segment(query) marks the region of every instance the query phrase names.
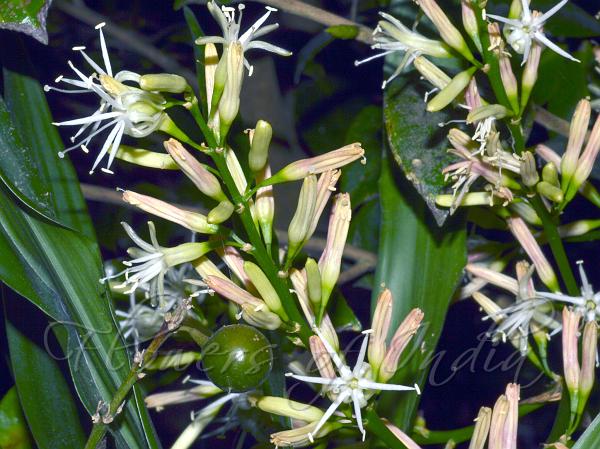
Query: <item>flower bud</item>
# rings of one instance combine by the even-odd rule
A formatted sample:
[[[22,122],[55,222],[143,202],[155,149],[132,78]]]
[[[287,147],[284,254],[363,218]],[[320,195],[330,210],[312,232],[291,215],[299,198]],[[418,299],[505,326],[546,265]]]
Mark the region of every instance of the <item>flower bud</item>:
[[[555,203],[560,203],[563,201],[564,197],[563,191],[559,188],[549,183],[543,181],[537,184],[536,189],[538,193],[551,201]]]
[[[461,130],[457,128],[452,128],[448,133],[447,137],[449,141],[455,149],[461,149],[459,150],[465,149],[466,152],[470,152],[466,148],[472,145],[472,140],[470,136]]]
[[[402,444],[407,449],[421,449],[421,447],[406,434],[397,427],[391,423],[384,419],[382,420],[384,424],[390,431]]]
[[[597,354],[598,326],[595,321],[588,321],[585,325],[583,334],[582,353],[582,361],[580,377],[580,394],[585,396],[582,402],[581,397],[579,402],[585,404],[594,384]]]
[[[504,432],[506,420],[509,412],[509,403],[505,395],[501,395],[497,400],[493,408],[490,426],[488,449],[507,449],[509,448],[504,446]]]
[[[313,433],[318,422],[316,421],[307,425],[286,430],[274,433],[270,435],[270,442],[277,447],[300,447],[307,446],[314,442],[314,439],[324,437],[333,431],[341,427],[342,424],[335,422],[325,422],[315,435]]]
[[[565,238],[581,236],[596,229],[600,228],[600,219],[594,220],[580,220],[572,222],[568,224],[562,225],[557,227],[557,231],[558,231],[561,238]]]
[[[274,203],[273,190],[272,186],[258,188],[255,199],[255,214],[262,233],[263,239],[267,247],[270,247],[272,240],[274,212],[275,207]],[[271,168],[266,164],[262,171],[256,175],[256,181],[259,185],[264,179],[271,177]]]
[[[523,71],[521,85],[521,110],[524,110],[528,103],[532,91],[537,80],[540,59],[542,48],[535,40],[532,43],[528,58]]]
[[[590,175],[600,150],[600,116],[596,120],[590,135],[586,146],[582,154],[577,163],[577,167],[567,191],[566,196],[567,201],[570,201],[575,195],[577,191]]]
[[[193,261],[205,255],[209,252],[214,249],[214,244],[211,242],[189,242],[170,248],[163,248],[164,262],[168,267],[174,266]],[[129,250],[128,253],[133,254]]]
[[[577,166],[580,153],[587,131],[591,110],[591,106],[588,100],[584,99],[579,101],[571,121],[568,142],[566,150],[562,158],[561,165],[561,172],[562,176],[561,183],[561,188],[565,193]]]
[[[224,201],[228,199],[223,192],[219,181],[204,165],[197,161],[195,157],[190,154],[180,142],[174,139],[170,139],[164,142],[164,147],[175,162],[184,173],[202,193],[218,201]]]
[[[146,396],[145,401],[146,406],[151,409],[154,408],[158,411],[169,405],[180,404],[212,397],[223,392],[219,387],[209,384],[201,385],[188,389],[161,393],[157,393]]]
[[[244,270],[244,260],[236,248],[231,246],[221,246],[216,249],[216,252],[231,272],[242,284],[248,291],[255,292],[254,286]]]
[[[211,95],[206,98],[210,101],[209,114],[209,118],[213,118],[218,112],[218,107],[224,91],[228,75],[228,66],[227,61],[228,47],[224,47],[223,53],[215,67],[211,63],[217,56],[216,47],[214,50],[214,55],[210,52],[205,52],[205,59],[207,66],[207,71],[205,72],[209,77],[209,81],[212,81],[212,85],[207,84],[207,94],[210,86],[212,89]],[[211,121],[213,125],[216,123]]]
[[[529,224],[537,226],[542,226],[542,222],[541,220],[532,206],[525,202],[514,202],[509,205],[509,209],[514,213],[519,216],[525,221]]]
[[[560,183],[558,175],[558,170],[555,164],[549,161],[542,169],[542,177],[543,181],[548,183],[556,187],[560,187]]]
[[[461,93],[468,85],[476,69],[474,66],[456,75],[447,86],[442,89],[436,96],[427,103],[427,111],[432,112],[439,111],[445,107],[461,94]]]
[[[226,148],[224,152],[226,164],[229,172],[234,181],[239,193],[242,194],[246,191],[247,187],[247,181],[244,173],[240,163],[234,151],[230,148]]]
[[[265,306],[255,307],[250,304],[242,304],[241,307],[242,310],[241,315],[246,322],[251,325],[260,328],[268,330],[275,330],[282,326],[282,321],[277,314],[268,310]]]
[[[251,145],[248,156],[249,166],[252,171],[256,173],[262,170],[265,166],[267,162],[269,148],[272,136],[272,126],[267,122],[259,119],[252,134]]]
[[[211,115],[211,110],[213,93],[215,86],[215,77],[219,59],[216,47],[213,43],[207,43],[204,48],[204,66],[206,97],[209,118]],[[224,81],[223,79],[222,87],[224,87]]]
[[[471,4],[471,0],[461,0],[462,18],[463,26],[465,30],[472,40],[479,52],[482,53],[482,46],[479,34],[477,19],[475,12]]]
[[[492,410],[487,407],[481,407],[478,414],[477,418],[475,420],[475,425],[473,433],[470,444],[468,449],[484,449],[485,443],[487,439],[490,427],[491,418]]]
[[[321,286],[321,277],[319,269],[317,262],[313,259],[309,257],[306,261],[305,266],[306,275],[307,281],[307,292],[309,300],[312,306],[313,310],[320,310],[321,295],[322,297]]]
[[[508,18],[513,19],[518,19],[520,18],[523,11],[522,6],[522,0],[512,0],[511,4],[509,9]]]
[[[219,224],[229,219],[234,211],[234,205],[228,200],[222,200],[217,206],[210,210],[208,214],[207,219],[208,223],[213,224]]]
[[[318,264],[321,274],[322,285],[321,312],[325,310],[331,294],[338,279],[341,268],[341,260],[348,233],[351,217],[351,206],[349,194],[339,194],[334,197],[332,210],[329,223],[326,245]]]
[[[273,176],[269,178],[262,183],[263,186],[303,179],[309,176],[340,168],[356,160],[364,157],[364,150],[359,143],[354,143],[312,158],[303,159],[293,162],[282,169]]]
[[[492,117],[499,119],[509,116],[511,113],[507,108],[499,104],[493,104],[489,105],[484,105],[474,110],[470,111],[467,117],[467,123],[470,124],[476,122],[481,121],[487,118]]]
[[[368,359],[373,371],[373,377],[377,378],[379,368],[385,357],[387,336],[390,328],[392,315],[392,295],[389,289],[384,289],[378,296],[376,307],[373,315],[372,324],[373,334],[369,340],[368,353]]]
[[[445,88],[450,82],[451,78],[447,75],[440,69],[426,58],[422,56],[417,56],[413,62],[414,67],[418,70],[421,75],[434,86],[440,90]]]
[[[479,108],[484,105],[484,101],[481,97],[477,85],[476,79],[473,77],[470,81],[465,92],[465,101],[467,105],[471,110]]]
[[[238,42],[234,42],[228,46],[227,52],[227,78],[222,96],[219,102],[220,134],[220,138],[223,143],[231,125],[238,113],[240,101],[240,95],[244,72],[243,58],[244,60],[242,45]]]
[[[259,266],[249,261],[245,261],[243,266],[246,273],[252,282],[261,297],[267,305],[269,309],[285,320],[289,319],[283,308],[279,297],[271,283]]]
[[[193,231],[205,234],[215,234],[218,230],[218,226],[208,223],[204,215],[194,212],[182,209],[158,199],[127,190],[123,192],[123,200],[128,203],[146,212],[176,223]]]
[[[255,309],[266,308],[266,304],[260,299],[252,295],[248,292],[238,286],[229,279],[209,275],[203,279],[204,281],[209,288],[225,298],[241,306],[244,304],[248,304],[255,308]]]
[[[118,159],[137,165],[145,167],[162,169],[165,170],[177,170],[179,168],[171,156],[167,154],[155,152],[140,148],[136,148],[120,144],[115,157]]]
[[[475,59],[459,31],[450,21],[444,12],[434,0],[418,0],[418,3],[423,11],[436,27],[442,38],[448,45],[456,50],[468,60],[474,63]]]
[[[578,337],[580,317],[579,313],[570,310],[565,306],[563,310],[562,350],[564,374],[564,378],[570,394],[572,407],[577,398],[580,385],[580,368],[578,354]]]
[[[420,309],[414,308],[407,316],[397,329],[390,343],[379,371],[378,381],[385,383],[394,375],[397,370],[400,356],[418,329],[423,319],[424,315]]]
[[[533,187],[538,183],[539,179],[539,175],[537,171],[535,159],[532,153],[527,151],[522,154],[522,160],[520,164],[520,172],[523,183],[528,187]]]
[[[228,279],[211,260],[207,257],[202,257],[193,261],[192,265],[196,271],[203,279],[209,276],[217,277],[223,279]]]
[[[268,413],[308,422],[314,422],[320,420],[324,413],[321,409],[310,405],[294,401],[287,398],[267,396],[257,398],[249,397],[249,400],[252,405]]]
[[[334,379],[336,376],[333,364],[331,358],[327,349],[320,338],[320,337],[314,335],[309,338],[309,344],[312,356],[314,360],[321,377],[330,379]],[[326,386],[324,386],[325,390]]]
[[[297,208],[288,228],[288,243],[287,260],[286,265],[289,267],[291,263],[301,249],[305,242],[311,223],[315,205],[317,193],[317,176],[311,175],[305,178],[300,193]]]
[[[436,204],[441,207],[457,207],[480,206],[491,206],[503,203],[504,200],[488,192],[472,192],[466,194],[460,199],[460,203],[456,204],[457,200],[456,195],[446,194],[437,195],[435,199]]]
[[[189,90],[189,86],[186,80],[181,75],[161,73],[162,74],[148,74],[140,76],[139,84],[141,89],[149,91],[153,91],[173,93],[182,93],[187,90]]]

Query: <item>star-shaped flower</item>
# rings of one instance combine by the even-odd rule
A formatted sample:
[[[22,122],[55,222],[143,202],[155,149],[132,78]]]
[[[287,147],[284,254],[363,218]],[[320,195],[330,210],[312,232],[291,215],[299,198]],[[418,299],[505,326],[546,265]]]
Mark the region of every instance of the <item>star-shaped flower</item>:
[[[548,11],[542,14],[536,11],[532,12],[529,8],[528,0],[521,0],[522,8],[520,19],[512,19],[490,14],[486,14],[487,17],[506,24],[506,31],[508,34],[507,41],[516,52],[523,55],[522,65],[527,61],[533,40],[549,48],[558,54],[566,58],[576,62],[581,62],[569,54],[547,38],[543,31],[543,27],[546,21],[563,7],[569,0],[562,0]]]

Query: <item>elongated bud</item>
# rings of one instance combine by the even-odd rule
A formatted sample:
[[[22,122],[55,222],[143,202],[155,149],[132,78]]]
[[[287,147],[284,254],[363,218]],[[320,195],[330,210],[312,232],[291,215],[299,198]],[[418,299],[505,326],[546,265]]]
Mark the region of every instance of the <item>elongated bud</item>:
[[[208,223],[214,224],[218,224],[222,223],[230,218],[234,211],[234,205],[228,200],[222,201],[208,213],[207,219]]]
[[[472,143],[471,137],[467,134],[461,130],[457,128],[452,128],[448,133],[447,138],[454,148],[459,149],[465,149],[465,151],[469,152],[466,148],[473,144]]]
[[[247,290],[254,292],[255,290],[251,281],[244,269],[244,260],[237,249],[231,246],[221,246],[216,249],[216,252],[231,272],[242,284]]]
[[[209,398],[223,392],[218,386],[208,384],[206,385],[199,385],[193,388],[188,389],[148,395],[145,399],[145,403],[148,408],[153,408],[160,410],[166,406],[194,401],[201,399]]]
[[[368,359],[373,371],[373,377],[377,378],[379,368],[384,359],[386,351],[386,342],[390,327],[392,315],[392,295],[390,289],[385,289],[379,294],[375,310],[372,321],[373,334],[369,340],[368,353]]]
[[[232,177],[237,188],[240,194],[242,194],[246,191],[247,185],[247,181],[239,160],[236,155],[234,151],[230,148],[226,148],[224,151],[226,164],[229,172]]]
[[[475,13],[471,4],[471,0],[461,0],[462,18],[463,27],[481,54],[482,50],[482,45],[480,40],[478,27],[477,20]]]
[[[560,203],[563,201],[564,197],[563,191],[559,188],[549,183],[543,181],[537,184],[536,189],[538,193],[551,201],[555,203]]]
[[[456,75],[447,86],[442,89],[436,96],[427,103],[426,111],[433,112],[438,111],[444,108],[460,95],[461,93],[467,86],[476,69],[474,66]]]
[[[306,178],[307,176],[319,174],[328,171],[340,168],[358,159],[364,158],[364,150],[359,143],[354,143],[316,157],[300,160],[293,162],[282,169],[273,176],[262,183],[263,185],[271,185],[283,182],[295,181]]]
[[[224,47],[223,53],[216,66],[214,69],[214,73],[212,76],[213,81],[212,94],[209,98],[210,104],[210,113],[209,117],[211,117],[218,113],[218,107],[226,85],[228,74],[228,58],[227,56],[229,47]],[[213,55],[205,53],[205,59],[207,63],[213,59]],[[215,53],[214,57],[216,57],[216,47],[215,49]],[[208,69],[213,71],[212,67]]]
[[[509,116],[511,113],[507,108],[502,105],[498,104],[492,104],[490,105],[484,105],[474,110],[470,111],[467,117],[467,123],[469,124],[480,121],[487,119],[485,118],[493,117],[499,119]]]
[[[220,133],[220,138],[223,142],[231,125],[239,111],[240,97],[244,71],[243,60],[244,59],[242,45],[238,42],[234,42],[228,46],[227,53],[227,79],[223,93],[219,103]]]
[[[598,330],[598,324],[594,321],[588,321],[585,325],[583,334],[582,353],[582,361],[580,377],[580,394],[584,396],[582,399],[580,396],[580,403],[586,404],[585,403],[594,385],[597,352]]]
[[[423,319],[424,315],[420,309],[414,308],[407,316],[397,329],[390,343],[379,371],[378,380],[385,383],[393,376],[398,368],[399,359],[402,353],[418,329]]]
[[[209,118],[211,115],[211,110],[213,94],[215,86],[215,76],[219,59],[216,47],[213,43],[207,43],[204,48],[204,62],[205,84],[205,91]],[[224,88],[224,81],[222,85]]]
[[[566,192],[567,188],[576,169],[580,153],[586,134],[589,122],[591,111],[591,106],[588,100],[582,99],[578,104],[571,121],[567,148],[562,158],[561,165],[561,175],[562,173],[561,186],[562,190]]]
[[[184,78],[181,75],[161,73],[162,74],[148,74],[140,76],[139,84],[141,89],[149,91],[153,91],[173,93],[181,93],[189,89],[189,86]]]
[[[524,221],[518,217],[512,217],[507,219],[507,223],[510,230],[518,241],[533,263],[540,278],[547,287],[553,291],[559,291],[558,281],[552,267],[543,253],[539,245]]]
[[[467,105],[471,110],[479,108],[484,104],[484,102],[479,93],[475,76],[470,81],[465,92],[465,101]]]
[[[458,207],[481,206],[491,206],[500,204],[504,202],[504,200],[488,192],[471,192],[466,194],[460,199],[460,203],[457,204],[457,199],[455,195],[447,194],[438,195],[435,197],[435,201],[438,206],[445,207]]]
[[[508,408],[503,434],[503,442],[502,447],[506,449],[517,449],[517,443],[518,411],[519,413],[518,407],[520,396],[520,388],[518,384],[511,383],[506,386],[506,396],[508,403]]]
[[[421,75],[434,86],[439,89],[443,89],[450,83],[451,79],[450,77],[434,64],[426,58],[422,56],[417,56],[413,62],[414,67],[418,70]]]
[[[523,183],[528,187],[533,187],[538,183],[539,179],[539,175],[537,171],[535,159],[532,153],[527,151],[522,154],[522,160],[520,164],[520,172]]]
[[[258,188],[255,199],[255,214],[260,227],[265,244],[269,247],[272,243],[273,225],[275,206],[272,186]],[[271,168],[266,164],[262,171],[256,175],[256,182],[259,183],[271,176]]]
[[[310,405],[298,402],[285,398],[270,396],[265,396],[257,398],[250,396],[249,400],[252,406],[256,407],[268,413],[308,422],[312,422],[320,420],[324,413],[321,409]]]
[[[518,87],[516,79],[511,66],[510,56],[505,50],[505,44],[501,36],[499,24],[494,22],[488,24],[488,32],[491,44],[490,48],[498,61],[501,80],[506,94],[512,109],[516,115],[519,111]]]
[[[270,442],[276,447],[303,447],[312,444],[316,439],[325,437],[327,435],[342,426],[342,424],[334,422],[327,422],[316,432],[314,432],[319,421],[315,421],[307,425],[286,430],[274,433],[270,435]]]
[[[385,425],[391,432],[402,444],[407,449],[421,449],[421,447],[405,433],[397,427],[388,421],[383,419]]]
[[[513,19],[519,19],[521,15],[523,10],[522,7],[522,0],[512,0],[511,4],[509,9],[508,18]]]
[[[207,257],[202,257],[193,261],[192,265],[196,271],[203,279],[209,276],[217,277],[223,279],[228,279],[211,260]]]
[[[596,219],[597,220],[580,220],[564,225],[558,226],[557,229],[561,238],[564,238],[580,236],[599,228],[600,226],[600,220]]]
[[[351,209],[350,196],[347,194],[339,194],[334,197],[332,210],[329,223],[326,245],[318,264],[321,273],[322,287],[321,310],[324,311],[337,281],[340,273],[342,256],[348,233],[351,217]]]
[[[311,258],[307,258],[305,266],[306,275],[307,279],[307,292],[309,300],[312,306],[313,310],[319,310],[320,308],[321,298],[322,294],[321,289],[321,277],[318,265],[316,261]]]
[[[301,249],[305,242],[311,223],[317,195],[317,176],[311,175],[305,178],[299,195],[299,199],[296,211],[292,219],[288,228],[288,240],[287,265],[288,267]]]
[[[179,167],[202,193],[218,201],[224,201],[228,199],[223,192],[219,181],[204,165],[197,161],[195,157],[190,154],[180,142],[174,139],[170,139],[164,142],[164,147]]]
[[[189,242],[170,248],[163,248],[164,260],[165,264],[170,267],[193,261],[205,255],[209,252],[214,249],[214,245],[210,242]]]
[[[532,91],[537,80],[540,59],[542,48],[534,39],[531,45],[530,53],[523,71],[521,86],[521,110],[524,110],[528,103]]]
[[[208,287],[227,299],[241,306],[245,304],[249,304],[256,309],[265,308],[266,304],[261,300],[238,286],[229,279],[213,276],[206,276],[204,281]]]
[[[435,1],[436,0],[418,0],[418,3],[424,12],[436,27],[442,38],[449,46],[453,48],[461,54],[468,60],[472,62],[476,60],[475,59],[472,54],[458,29],[452,24],[447,16]]]
[[[475,425],[471,441],[469,445],[469,449],[484,449],[485,443],[487,439],[490,427],[491,418],[492,410],[487,407],[482,407],[479,411],[477,418],[475,420]]]
[[[145,167],[167,170],[178,170],[179,168],[173,159],[170,155],[140,148],[137,148],[125,145],[120,145],[115,156],[118,159],[137,165]]]
[[[271,283],[259,266],[247,260],[244,264],[244,270],[252,282],[258,292],[271,311],[277,314],[286,321],[288,318],[283,308],[279,297]]]
[[[505,449],[503,445],[503,436],[505,425],[509,410],[509,404],[505,395],[501,395],[497,400],[493,408],[490,426],[488,449]]]
[[[251,145],[248,157],[249,165],[250,169],[255,173],[261,171],[265,166],[267,162],[269,148],[272,136],[272,126],[267,122],[259,119],[252,135]]]
[[[538,226],[542,226],[542,222],[541,220],[532,206],[525,202],[514,202],[509,205],[509,209],[514,213],[519,216],[525,221],[529,224]]]
[[[275,330],[282,326],[282,321],[279,315],[269,310],[265,306],[259,307],[255,307],[250,304],[242,304],[241,306],[242,310],[241,315],[246,322],[253,326],[269,330]]]
[[[193,231],[205,234],[215,234],[218,230],[218,226],[213,225],[208,223],[206,217],[201,214],[179,208],[163,201],[149,196],[136,193],[132,191],[123,191],[123,198],[124,201],[144,211],[176,223]]]
[[[578,161],[576,169],[571,182],[569,185],[566,196],[567,201],[570,201],[575,195],[580,187],[588,178],[593,168],[600,150],[600,117],[597,117],[586,146],[581,156]]]
[[[312,236],[316,229],[320,218],[333,192],[335,192],[335,186],[341,174],[341,170],[333,170],[322,173],[318,180],[317,187],[317,194],[312,218],[306,238],[307,241]]]
[[[319,336],[311,336],[309,339],[309,344],[312,356],[314,360],[321,377],[330,379],[334,379],[336,376],[332,360],[327,350]]]
[[[556,187],[560,187],[560,183],[558,175],[558,170],[555,164],[551,162],[547,162],[549,163],[545,164],[542,170],[542,177],[543,181],[548,183]]]
[[[465,268],[468,273],[477,278],[480,278],[494,285],[510,292],[517,296],[518,292],[518,283],[515,279],[500,272],[478,264],[468,263]]]
[[[580,368],[578,354],[578,337],[580,317],[579,313],[570,310],[565,306],[563,310],[562,350],[565,384],[566,382],[570,395],[572,404],[577,397],[580,384]]]

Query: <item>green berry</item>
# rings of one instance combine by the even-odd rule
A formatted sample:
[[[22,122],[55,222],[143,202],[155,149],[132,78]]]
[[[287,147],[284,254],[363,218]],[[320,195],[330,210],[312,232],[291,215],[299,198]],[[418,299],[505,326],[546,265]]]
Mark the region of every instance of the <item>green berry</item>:
[[[210,337],[203,347],[203,367],[208,377],[215,385],[228,392],[244,392],[258,387],[266,378],[271,371],[273,355],[270,343],[264,335],[255,328],[247,325],[237,324],[222,327]]]

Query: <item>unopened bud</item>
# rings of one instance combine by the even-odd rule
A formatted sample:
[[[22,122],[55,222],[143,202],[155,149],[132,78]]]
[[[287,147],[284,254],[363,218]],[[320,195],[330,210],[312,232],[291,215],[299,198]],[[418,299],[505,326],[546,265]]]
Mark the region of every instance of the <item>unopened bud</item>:
[[[562,190],[566,192],[572,177],[577,167],[578,160],[588,127],[591,111],[591,106],[588,100],[584,99],[579,101],[571,121],[569,133],[569,137],[566,150],[562,158],[561,165],[561,175],[562,173],[561,186]]]
[[[600,228],[600,219],[594,220],[581,220],[575,221],[571,223],[563,225],[557,227],[557,229],[561,238],[565,238],[581,236],[596,229]]]
[[[179,168],[173,159],[169,154],[160,153],[140,148],[137,148],[125,145],[120,145],[115,156],[118,159],[137,165],[145,167],[162,169],[165,170],[177,170]]]
[[[215,207],[209,211],[207,218],[208,223],[213,224],[218,224],[222,223],[230,218],[234,211],[234,205],[228,200],[223,200]]]
[[[413,62],[414,67],[418,70],[421,75],[434,86],[439,89],[443,89],[450,83],[451,79],[450,77],[434,64],[426,58],[422,56],[417,56]]]
[[[270,435],[270,443],[277,447],[304,447],[312,444],[316,439],[324,437],[335,430],[341,427],[342,423],[332,422],[325,422],[316,433],[315,430],[319,422],[315,421],[307,425],[277,432]]]
[[[504,394],[499,397],[494,405],[492,413],[489,434],[489,440],[488,449],[508,449],[508,445],[504,446],[504,433],[507,416],[509,412],[509,402]]]
[[[240,253],[234,246],[220,246],[215,250],[230,271],[242,284],[247,290],[254,292],[255,290],[250,279],[247,275],[244,269],[244,262],[245,262]]]
[[[491,206],[500,204],[504,202],[503,199],[488,192],[471,192],[461,196],[459,204],[455,195],[447,194],[436,195],[435,200],[436,204],[441,207],[450,207],[454,208],[458,207],[481,206]]]
[[[482,407],[479,411],[477,418],[475,420],[475,424],[473,434],[469,445],[469,449],[484,449],[485,443],[487,439],[490,426],[492,411],[489,407]]]
[[[511,211],[520,217],[529,224],[538,226],[542,226],[542,222],[534,208],[527,203],[522,201],[520,202],[513,202],[508,206]]]
[[[545,164],[542,170],[542,177],[543,181],[548,183],[556,187],[560,187],[560,183],[559,179],[557,166],[553,162],[549,162]]]
[[[210,171],[185,149],[185,147],[178,141],[174,139],[168,139],[164,144],[165,149],[184,173],[202,193],[218,201],[224,201],[228,199],[223,192],[219,180]]]
[[[283,308],[279,297],[271,283],[259,266],[247,260],[244,264],[244,270],[252,282],[261,297],[267,305],[269,309],[285,320],[289,319]]]
[[[503,437],[503,449],[517,449],[517,433],[519,410],[518,408],[520,396],[520,388],[518,384],[508,383],[505,394],[508,402],[508,407],[507,414],[504,426]]]
[[[472,67],[456,75],[447,86],[442,89],[436,96],[427,103],[426,111],[433,112],[438,111],[444,108],[460,95],[462,91],[466,88],[469,83],[471,78],[477,69]]]
[[[470,124],[476,122],[481,121],[487,118],[492,117],[499,119],[509,116],[512,112],[502,105],[498,104],[492,104],[490,105],[484,105],[474,110],[469,112],[467,116],[467,123]]]
[[[205,385],[199,385],[193,388],[184,390],[164,392],[165,393],[157,393],[146,396],[145,403],[148,408],[155,408],[159,410],[168,405],[180,404],[207,398],[209,398],[218,394],[223,393],[221,389],[214,385],[209,384]]]
[[[373,334],[369,340],[368,353],[368,359],[372,369],[374,378],[378,377],[379,368],[384,359],[386,352],[386,342],[391,323],[392,313],[392,295],[390,289],[384,289],[378,296],[376,307],[373,315],[372,324]]]
[[[255,199],[255,206],[254,208],[257,220],[260,227],[265,244],[270,247],[272,240],[274,212],[275,207],[274,203],[273,190],[272,186],[258,188]],[[271,175],[271,171],[269,165],[265,165],[262,171],[256,175],[256,181],[258,184]]]
[[[564,197],[563,191],[559,188],[549,183],[543,181],[536,184],[536,189],[538,193],[551,201],[555,203],[560,203],[563,201]]]
[[[164,260],[165,264],[170,267],[193,261],[205,255],[209,252],[214,249],[214,245],[210,242],[189,242],[170,248],[163,248]]]
[[[314,422],[320,420],[324,413],[321,409],[310,405],[298,402],[285,398],[270,396],[264,396],[257,399],[250,397],[249,400],[252,405],[268,413],[308,422]]]
[[[223,279],[228,279],[211,260],[207,257],[202,257],[193,261],[192,265],[196,271],[203,279],[209,276],[217,277]]]
[[[153,74],[141,75],[139,83],[141,89],[149,91],[153,91],[173,93],[181,93],[189,89],[189,86],[186,80],[181,75],[161,73],[162,74]]]
[[[309,300],[312,306],[313,310],[319,310],[320,308],[321,298],[322,294],[321,289],[321,277],[318,265],[316,261],[311,258],[307,258],[305,266],[306,275],[307,279],[307,292]]]
[[[215,234],[218,230],[218,226],[208,223],[207,219],[204,215],[194,212],[182,209],[158,199],[131,191],[123,191],[123,200],[132,205],[146,212],[176,223],[193,231],[205,234]]]
[[[527,151],[522,154],[522,160],[520,164],[520,172],[523,183],[528,187],[532,187],[536,185],[539,181],[539,173],[538,175],[535,159],[532,153]]]
[[[219,104],[223,94],[227,80],[228,73],[227,57],[228,47],[224,47],[222,55],[214,69],[211,63],[217,57],[216,48],[214,50],[214,55],[210,52],[205,52],[205,60],[207,64],[210,64],[207,74],[212,78],[212,92],[211,96],[207,98],[210,103],[210,117],[214,116],[218,111]]]
[[[253,326],[268,330],[275,330],[282,326],[282,320],[276,313],[272,312],[265,307],[255,307],[250,304],[241,304],[242,312],[242,316],[247,323]]]
[[[312,158],[303,159],[293,162],[282,169],[274,175],[263,182],[262,186],[303,179],[309,176],[340,168],[358,159],[364,158],[364,150],[359,143],[354,143]]]
[[[479,36],[479,32],[476,14],[471,4],[471,0],[461,0],[462,16],[463,27],[481,54],[482,50],[482,46],[481,41]]]
[[[513,19],[518,19],[520,18],[523,11],[522,6],[522,0],[512,0],[511,4],[509,9],[508,18]]]
[[[229,279],[213,276],[207,276],[203,280],[209,288],[225,298],[241,306],[245,304],[248,304],[256,309],[267,308],[266,304],[260,299],[254,296],[245,290],[241,288]]]
[[[228,170],[230,174],[233,179],[237,189],[240,194],[245,193],[247,186],[247,181],[239,160],[236,155],[234,151],[230,148],[226,148],[224,151],[225,159]]]
[[[567,191],[566,196],[566,200],[569,201],[574,197],[580,187],[588,178],[593,168],[600,150],[600,116],[596,120],[590,135],[586,146],[582,154],[577,163],[577,167]]]
[[[320,218],[333,192],[335,192],[335,186],[341,174],[341,170],[331,170],[323,173],[319,176],[317,184],[317,193],[314,210],[309,229],[307,233],[306,240],[308,240],[312,236],[316,229]]]
[[[298,203],[295,213],[288,227],[288,241],[287,264],[289,266],[304,244],[309,230],[314,210],[317,194],[317,178],[313,174],[304,179],[302,187],[300,191]]]
[[[334,379],[336,376],[332,360],[330,355],[319,336],[314,335],[309,338],[309,345],[313,359],[322,378]]]
[[[523,72],[521,86],[521,110],[524,110],[528,103],[532,91],[537,80],[540,59],[542,48],[543,47],[534,40],[533,39],[528,57]]]
[[[474,76],[470,81],[465,92],[465,102],[467,106],[468,106],[470,110],[476,109],[480,107],[484,104],[484,100],[480,96],[478,87],[477,86],[477,82]]]
[[[211,110],[213,93],[215,86],[215,76],[219,60],[219,59],[215,44],[209,43],[204,46],[204,67],[206,100],[207,102],[208,112],[209,118],[211,115]],[[224,81],[223,79],[222,87],[224,87]]]
[[[571,311],[568,307],[564,307],[563,312],[562,350],[564,374],[564,378],[570,394],[572,404],[577,399],[580,383],[580,367],[578,355],[578,340],[579,324],[581,316],[577,312]]]
[[[499,69],[502,83],[507,97],[514,113],[519,114],[519,107],[518,88],[517,81],[512,69],[510,57],[502,52],[499,57]]]
[[[582,361],[580,377],[580,394],[584,395],[584,399],[580,397],[580,403],[586,404],[585,403],[594,385],[595,373],[595,369],[597,365],[597,352],[598,330],[598,324],[594,321],[588,321],[585,325],[583,334],[582,353]]]
[[[259,120],[256,125],[252,137],[250,150],[248,155],[249,167],[254,173],[261,171],[265,166],[267,162],[269,148],[272,136],[272,127],[267,121]]]
[[[240,101],[240,96],[244,72],[243,58],[244,60],[242,45],[238,42],[234,42],[228,46],[227,53],[227,78],[222,96],[219,102],[220,134],[220,138],[223,143],[231,125],[238,113]]]
[[[472,145],[472,140],[470,136],[463,131],[457,128],[452,128],[448,133],[447,137],[450,142],[454,148],[459,149],[465,149],[471,145]]]

